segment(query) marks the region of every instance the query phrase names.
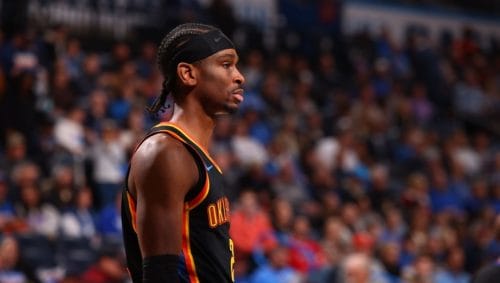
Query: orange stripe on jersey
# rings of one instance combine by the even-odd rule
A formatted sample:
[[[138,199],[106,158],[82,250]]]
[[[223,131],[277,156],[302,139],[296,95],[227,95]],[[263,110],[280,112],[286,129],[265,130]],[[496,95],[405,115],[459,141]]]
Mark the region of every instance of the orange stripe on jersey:
[[[182,133],[184,135],[202,151],[205,155],[214,165],[219,172],[222,173],[222,171],[218,165],[212,158],[208,153],[208,152],[205,148],[200,145],[189,135],[181,128],[177,125],[172,123],[173,122],[162,122],[158,124],[154,127],[163,125],[166,126],[170,126],[176,129]]]
[[[195,198],[194,198],[190,201],[186,203],[185,208],[188,210],[194,209],[197,206],[206,198],[209,192],[210,188],[210,182],[209,177],[207,171],[206,174],[205,183],[202,189]]]
[[[136,206],[134,201],[132,197],[128,191],[126,192],[127,196],[127,200],[129,208],[130,213],[132,218],[131,221],[132,226],[133,230],[137,233],[137,229],[136,218],[137,218],[136,211]]]
[[[186,209],[190,210],[196,207],[197,206],[205,199],[209,192],[210,184],[209,179],[208,172],[206,172],[206,176],[205,181],[206,179],[204,186],[198,195],[190,201],[186,203],[185,208],[186,206]],[[183,141],[182,137],[171,131],[165,130],[164,130],[160,132],[166,132],[176,139],[177,139],[182,142]]]
[[[200,282],[196,272],[195,262],[191,251],[189,233],[189,211],[185,210],[183,214],[183,223],[182,248],[183,252],[190,283],[198,283]]]

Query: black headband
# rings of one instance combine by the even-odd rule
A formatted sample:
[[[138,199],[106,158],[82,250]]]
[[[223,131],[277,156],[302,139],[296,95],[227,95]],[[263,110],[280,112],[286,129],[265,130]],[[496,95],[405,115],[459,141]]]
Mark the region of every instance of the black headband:
[[[183,62],[192,63],[205,58],[219,51],[226,49],[234,49],[234,46],[230,39],[225,36],[220,30],[216,29],[206,33],[200,34],[194,36],[188,41],[182,47],[172,58],[170,67],[176,67],[178,63]]]

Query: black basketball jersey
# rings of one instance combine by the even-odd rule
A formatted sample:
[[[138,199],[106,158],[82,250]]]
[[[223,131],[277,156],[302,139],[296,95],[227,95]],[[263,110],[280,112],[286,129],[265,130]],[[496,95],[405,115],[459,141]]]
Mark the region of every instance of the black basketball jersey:
[[[222,283],[234,281],[234,250],[233,243],[229,235],[229,220],[230,216],[229,203],[224,190],[221,170],[204,149],[198,145],[179,127],[171,123],[160,123],[152,129],[145,139],[153,134],[165,133],[182,142],[186,147],[193,157],[198,167],[200,174],[199,182],[190,190],[185,199],[183,218],[182,249],[178,271],[181,282],[199,283],[212,282]],[[122,198],[122,219],[124,240],[128,269],[134,283],[142,282],[142,257],[139,246],[136,231],[136,202],[125,186]]]

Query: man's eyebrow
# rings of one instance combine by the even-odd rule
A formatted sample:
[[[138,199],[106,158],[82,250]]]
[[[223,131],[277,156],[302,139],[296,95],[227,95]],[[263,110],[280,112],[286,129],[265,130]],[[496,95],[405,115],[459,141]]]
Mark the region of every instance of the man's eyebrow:
[[[219,59],[227,59],[229,57],[230,59],[234,59],[238,60],[239,58],[236,54],[232,53],[226,53],[221,55],[220,54]]]

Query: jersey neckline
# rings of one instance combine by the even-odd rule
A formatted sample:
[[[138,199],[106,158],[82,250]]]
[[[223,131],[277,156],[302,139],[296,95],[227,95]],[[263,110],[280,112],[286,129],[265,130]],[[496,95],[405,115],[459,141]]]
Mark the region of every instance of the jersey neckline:
[[[153,128],[161,126],[168,126],[172,127],[180,132],[186,138],[196,146],[205,156],[216,168],[222,175],[222,171],[220,167],[210,155],[208,152],[208,150],[196,142],[183,128],[176,124],[172,122],[161,122],[157,124],[153,127]]]

